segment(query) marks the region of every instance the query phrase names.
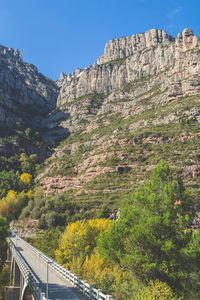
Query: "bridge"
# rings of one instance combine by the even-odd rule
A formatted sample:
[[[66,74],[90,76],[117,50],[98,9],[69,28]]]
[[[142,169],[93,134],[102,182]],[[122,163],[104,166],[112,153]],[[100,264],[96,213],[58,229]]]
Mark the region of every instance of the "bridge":
[[[112,296],[103,294],[100,290],[96,289],[92,286],[50,258],[34,247],[18,236],[8,238],[7,262],[10,267],[10,272],[13,285],[5,288],[5,299],[8,300],[81,300],[95,299],[102,300],[113,300]]]

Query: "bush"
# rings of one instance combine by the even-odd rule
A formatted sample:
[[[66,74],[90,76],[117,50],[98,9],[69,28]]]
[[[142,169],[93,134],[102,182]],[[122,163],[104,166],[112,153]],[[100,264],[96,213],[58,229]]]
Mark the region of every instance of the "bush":
[[[17,176],[14,170],[10,170],[12,171],[4,171],[0,172],[0,197],[5,197],[10,189],[11,190],[19,191],[21,187],[21,185],[20,181],[19,176]]]
[[[0,300],[3,300],[4,298],[4,290],[5,286],[9,284],[10,279],[10,275],[8,266],[5,265],[2,269],[1,273],[0,274]]]
[[[158,280],[154,280],[156,281],[150,281],[148,285],[149,286],[147,286],[139,291],[132,299],[133,300],[155,300],[159,299],[160,300],[173,300],[177,299],[172,291],[172,289],[165,283]]]
[[[20,180],[26,185],[29,185],[30,184],[32,179],[32,175],[28,173],[24,173],[20,176]]]
[[[46,229],[47,227],[47,226],[46,222],[45,217],[41,217],[43,218],[40,218],[37,226],[39,229]]]
[[[41,215],[41,211],[40,208],[35,207],[32,212],[32,214],[31,214],[34,219],[39,219]]]
[[[29,204],[24,208],[23,209],[20,216],[20,219],[23,219],[27,217],[31,214],[34,204],[33,200],[31,200],[27,203]]]
[[[46,222],[48,228],[52,228],[57,226],[61,226],[64,225],[64,219],[63,215],[60,214],[56,212],[51,212],[47,213],[47,214],[45,218]]]
[[[55,257],[54,253],[56,249],[58,246],[58,241],[60,237],[61,233],[61,231],[59,227],[55,227],[57,228],[47,230],[43,233],[39,235],[39,237],[35,240],[34,245],[37,248],[47,255],[53,259],[55,259]],[[39,220],[44,220],[44,218],[43,218]]]
[[[110,167],[119,165],[121,161],[120,158],[116,157],[112,157],[114,158],[109,159],[106,164],[106,165]]]
[[[104,204],[100,210],[99,209],[96,215],[97,218],[109,218],[109,217],[111,213],[111,211],[108,205]]]

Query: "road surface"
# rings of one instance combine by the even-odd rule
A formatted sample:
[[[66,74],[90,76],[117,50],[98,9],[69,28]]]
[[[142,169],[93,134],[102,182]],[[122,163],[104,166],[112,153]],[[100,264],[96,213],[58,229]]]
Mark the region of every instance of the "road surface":
[[[64,279],[50,267],[48,269],[48,298],[52,300],[88,300],[88,297],[79,293],[79,291],[66,280]],[[38,278],[39,284],[43,292],[46,292],[47,274],[47,265],[42,261],[28,248],[27,248],[25,244],[15,237],[11,239],[23,257],[29,267],[37,278]]]

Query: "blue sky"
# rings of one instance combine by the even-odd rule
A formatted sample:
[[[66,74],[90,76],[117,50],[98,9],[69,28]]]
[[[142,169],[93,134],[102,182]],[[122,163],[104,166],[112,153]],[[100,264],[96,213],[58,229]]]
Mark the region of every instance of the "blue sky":
[[[22,53],[24,61],[30,62],[37,66],[38,70],[45,75],[55,80],[58,78],[61,72],[70,73],[74,71],[77,67],[83,68],[94,63],[103,52],[105,44],[112,38],[130,35],[146,31],[152,28],[164,29],[170,34],[175,36],[186,27],[193,29],[194,34],[200,35],[200,24],[199,19],[200,5],[200,1],[196,0],[129,0],[0,0],[0,44],[9,47],[18,48]]]

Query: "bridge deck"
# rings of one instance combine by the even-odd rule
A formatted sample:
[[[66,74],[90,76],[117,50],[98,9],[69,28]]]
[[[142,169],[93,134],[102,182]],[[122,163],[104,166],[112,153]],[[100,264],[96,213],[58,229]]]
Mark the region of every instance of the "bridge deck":
[[[56,300],[87,300],[89,299],[85,296],[79,293],[77,289],[74,287],[53,270],[49,266],[48,271],[49,269],[48,275],[49,289],[48,296],[49,294],[49,299]],[[21,241],[16,239],[17,238],[12,238],[12,240],[24,258],[26,262],[32,270],[35,275],[40,283],[40,285],[41,289],[45,292],[46,291],[47,273],[47,265],[42,261],[25,246]]]

